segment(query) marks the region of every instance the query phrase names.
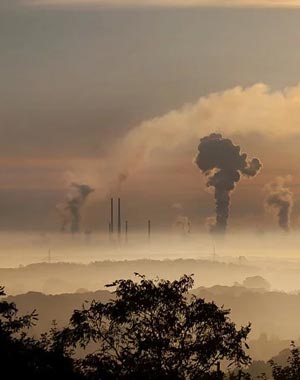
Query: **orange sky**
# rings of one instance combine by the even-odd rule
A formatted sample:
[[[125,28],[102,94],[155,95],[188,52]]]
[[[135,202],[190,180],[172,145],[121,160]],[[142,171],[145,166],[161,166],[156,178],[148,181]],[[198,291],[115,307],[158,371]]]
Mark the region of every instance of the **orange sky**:
[[[96,4],[112,6],[140,6],[145,5],[149,6],[153,5],[157,6],[248,6],[271,7],[300,7],[300,0],[138,0],[140,1],[134,0],[24,0],[28,2],[27,3],[35,5],[45,4],[48,5],[55,5],[60,4],[64,5],[81,4]]]
[[[33,228],[56,229],[58,224],[55,206],[64,197],[70,182],[86,183],[97,189],[87,205],[87,219],[92,226],[107,228],[107,198],[116,188],[116,179],[122,171],[128,171],[129,177],[122,187],[122,194],[132,220],[142,220],[148,214],[169,226],[175,216],[171,204],[180,201],[184,211],[198,225],[214,213],[214,196],[205,189],[205,179],[193,163],[199,139],[206,134],[217,131],[230,138],[252,157],[259,157],[265,166],[257,178],[240,182],[232,199],[232,225],[256,225],[259,219],[263,225],[277,226],[273,216],[265,216],[263,186],[278,176],[293,175],[291,187],[295,194],[294,220],[298,219],[300,211],[298,205],[300,176],[299,163],[300,90],[299,83],[300,54],[299,11],[295,9],[226,9],[222,8],[176,9],[127,9],[75,12],[68,8],[52,10],[46,7],[24,7],[24,2],[6,1],[0,3],[0,82],[0,134],[0,228]],[[273,6],[283,3],[272,1]],[[247,4],[244,0],[235,5]]]

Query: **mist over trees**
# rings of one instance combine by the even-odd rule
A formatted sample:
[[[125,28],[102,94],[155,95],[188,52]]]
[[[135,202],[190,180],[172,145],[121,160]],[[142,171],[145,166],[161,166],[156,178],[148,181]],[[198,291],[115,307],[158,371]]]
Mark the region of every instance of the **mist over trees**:
[[[284,366],[273,360],[268,363],[258,361],[251,363],[251,359],[247,352],[248,348],[247,340],[251,328],[250,324],[237,328],[230,318],[230,311],[191,294],[194,278],[186,275],[175,281],[159,280],[150,280],[143,276],[137,274],[138,280],[118,280],[108,286],[115,287],[111,300],[103,303],[95,300],[74,311],[67,327],[60,329],[54,323],[51,329],[37,338],[30,335],[29,330],[37,321],[38,317],[35,311],[20,316],[16,304],[4,300],[0,301],[0,371],[11,379],[29,378],[33,379],[132,380],[142,379],[183,380],[229,380],[270,379],[271,372],[274,380],[298,380],[300,375],[300,357],[299,350],[293,342],[288,361]],[[4,289],[0,287],[0,296],[5,296]]]
[[[229,311],[218,307],[212,302],[206,302],[202,299],[190,296],[188,292],[193,287],[193,277],[185,276],[173,282],[162,280],[155,281],[145,279],[143,275],[139,283],[131,280],[120,280],[111,285],[117,287],[115,293],[116,299],[105,304],[94,301],[89,308],[75,311],[71,319],[71,326],[63,331],[64,336],[70,336],[70,343],[75,349],[78,345],[85,348],[92,342],[97,345],[97,352],[87,356],[83,363],[84,371],[89,379],[105,378],[110,379],[180,379],[184,380],[205,379],[214,376],[221,379],[221,373],[219,368],[221,361],[226,360],[231,364],[239,368],[250,363],[250,359],[245,350],[245,342],[250,331],[250,324],[238,330],[233,322],[229,318]]]

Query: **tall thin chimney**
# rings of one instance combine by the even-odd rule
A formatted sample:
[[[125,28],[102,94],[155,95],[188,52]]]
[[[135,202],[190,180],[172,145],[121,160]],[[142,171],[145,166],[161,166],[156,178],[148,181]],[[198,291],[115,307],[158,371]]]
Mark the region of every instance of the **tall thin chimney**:
[[[111,213],[110,228],[110,233],[112,233],[113,235],[114,229],[114,201],[112,197],[111,200]]]
[[[148,220],[148,237],[150,240],[151,236],[151,220]]]
[[[118,234],[121,235],[121,201],[119,197],[118,200]]]
[[[125,224],[125,232],[126,242],[128,238],[128,222],[126,219]]]

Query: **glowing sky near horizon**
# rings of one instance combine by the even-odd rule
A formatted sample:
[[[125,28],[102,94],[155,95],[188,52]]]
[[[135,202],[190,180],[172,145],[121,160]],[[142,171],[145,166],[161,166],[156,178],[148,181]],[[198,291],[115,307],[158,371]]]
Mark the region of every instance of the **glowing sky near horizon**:
[[[93,5],[116,6],[120,6],[124,7],[129,6],[161,6],[165,7],[174,6],[203,6],[238,7],[252,6],[261,7],[300,7],[300,0],[25,0],[27,3],[35,5]]]
[[[107,228],[107,203],[104,197],[108,174],[114,170],[114,158],[132,162],[131,145],[140,146],[138,139],[144,142],[153,141],[149,159],[134,171],[122,189],[122,197],[127,205],[126,214],[133,223],[142,225],[145,215],[163,225],[170,225],[175,216],[172,203],[181,203],[185,214],[190,216],[195,224],[204,225],[205,218],[214,214],[214,198],[206,191],[205,180],[193,163],[200,137],[217,127],[252,157],[258,156],[265,164],[262,173],[252,181],[242,181],[233,197],[231,226],[276,226],[276,219],[263,211],[263,186],[278,176],[293,175],[292,187],[296,197],[292,226],[298,226],[300,219],[300,177],[299,154],[300,97],[299,76],[300,56],[299,9],[198,8],[194,9],[126,9],[76,12],[72,7],[21,7],[22,0],[1,0],[0,5],[0,97],[5,100],[0,103],[0,229],[57,229],[58,223],[55,206],[63,197],[70,182],[84,182],[98,189],[87,204],[89,228]],[[126,140],[129,131],[143,125],[142,131],[155,130],[154,136],[140,133]],[[171,132],[173,125],[182,144],[170,145],[168,138],[176,142]],[[125,139],[127,150],[118,152],[118,144]],[[164,131],[163,145],[158,145],[161,127]],[[203,123],[206,106],[209,123]],[[11,4],[21,10],[11,12]]]

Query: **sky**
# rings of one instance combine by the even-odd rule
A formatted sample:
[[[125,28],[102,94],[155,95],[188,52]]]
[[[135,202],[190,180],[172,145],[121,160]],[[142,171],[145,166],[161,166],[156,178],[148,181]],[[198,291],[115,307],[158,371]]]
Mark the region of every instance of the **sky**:
[[[299,0],[17,0],[18,3],[32,6],[41,5],[68,5],[66,6],[75,5],[99,5],[109,7],[115,6],[119,7],[134,6],[158,6],[162,7],[187,6],[211,6],[222,7],[226,6],[233,7],[257,6],[262,7],[299,7],[300,3]]]
[[[169,226],[177,215],[173,203],[182,204],[181,212],[189,216],[201,229],[207,218],[214,214],[213,194],[206,190],[205,179],[193,163],[200,137],[215,130],[233,139],[251,157],[260,157],[264,168],[257,178],[241,180],[232,198],[232,227],[277,228],[275,216],[264,208],[264,186],[279,176],[292,175],[291,188],[295,195],[292,226],[299,229],[300,209],[298,205],[300,172],[299,167],[300,84],[299,72],[300,56],[299,1],[258,1],[239,1],[191,2],[195,7],[179,7],[180,1],[139,1],[140,7],[133,2],[122,1],[122,7],[116,2],[104,7],[95,5],[107,5],[102,0],[80,7],[80,1],[14,1],[0,2],[0,128],[2,137],[0,141],[0,229],[59,229],[59,220],[55,206],[63,199],[71,182],[86,183],[96,188],[83,212],[83,223],[92,229],[107,228],[108,196],[121,194],[126,215],[137,227],[150,217],[160,225]],[[121,187],[118,183],[119,173],[125,171],[129,176]]]

